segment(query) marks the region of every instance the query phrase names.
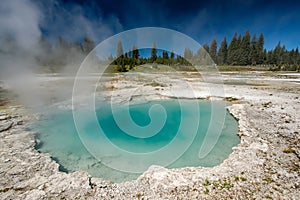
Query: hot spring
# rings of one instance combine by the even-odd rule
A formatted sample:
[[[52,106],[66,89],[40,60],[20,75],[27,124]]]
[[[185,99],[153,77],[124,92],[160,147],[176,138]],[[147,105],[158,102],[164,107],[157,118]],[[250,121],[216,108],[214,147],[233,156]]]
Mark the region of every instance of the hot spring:
[[[179,168],[193,166],[213,167],[223,162],[232,151],[232,147],[236,146],[240,141],[237,121],[225,108],[228,104],[221,102],[214,103],[202,100],[175,100],[163,100],[138,103],[133,103],[128,106],[124,105],[112,105],[108,103],[99,103],[95,112],[100,132],[90,122],[89,115],[84,116],[85,110],[80,114],[84,119],[84,123],[79,133],[71,110],[51,110],[45,118],[34,125],[38,132],[36,149],[42,152],[49,153],[55,161],[59,163],[61,171],[70,172],[84,170],[94,177],[98,177],[115,182],[121,182],[135,179],[152,165],[160,165],[169,168]],[[201,147],[211,149],[203,156],[199,156]],[[131,120],[123,118],[128,110]],[[223,110],[224,116],[216,119],[213,117],[221,115]],[[139,128],[130,125],[130,120]],[[115,116],[121,116],[118,121]],[[163,114],[161,108],[165,109]],[[156,120],[157,124],[152,125]],[[212,109],[215,115],[212,115]]]

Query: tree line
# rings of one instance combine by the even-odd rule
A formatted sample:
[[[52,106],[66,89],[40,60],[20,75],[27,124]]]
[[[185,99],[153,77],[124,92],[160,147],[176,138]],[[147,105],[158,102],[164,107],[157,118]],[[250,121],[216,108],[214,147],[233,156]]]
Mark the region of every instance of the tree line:
[[[177,55],[175,57],[175,53],[173,51],[169,52],[164,50],[163,49],[161,55],[158,55],[158,50],[156,47],[156,43],[154,42],[151,49],[146,49],[146,51],[148,50],[151,52],[149,57],[141,57],[139,49],[134,45],[130,51],[124,53],[123,46],[121,41],[119,41],[117,45],[117,51],[116,58],[113,58],[112,54],[108,59],[111,63],[112,65],[116,65],[117,67],[117,71],[121,72],[125,72],[129,71],[139,65],[142,65],[148,63],[161,64],[173,66],[176,65],[184,65],[188,66],[192,64],[187,60],[182,57],[183,56]],[[153,65],[154,67],[157,65]]]
[[[185,47],[183,56],[177,55],[172,51],[158,50],[154,41],[151,49],[149,49],[150,53],[150,57],[142,57],[140,51],[136,45],[132,46],[132,49],[124,53],[123,46],[121,41],[118,42],[116,56],[109,56],[108,61],[113,65],[117,65],[117,71],[124,72],[128,71],[140,65],[148,63],[161,64],[173,66],[177,65],[184,66],[190,66],[192,60],[192,63],[196,63],[197,59],[207,60],[207,64],[212,64],[211,61],[220,66],[229,66],[233,65],[240,66],[265,66],[272,70],[300,70],[300,54],[298,48],[289,50],[279,42],[274,49],[268,50],[264,47],[264,35],[261,33],[258,37],[254,34],[253,36],[250,35],[250,31],[246,31],[243,36],[235,32],[229,44],[225,36],[218,47],[216,39],[213,39],[209,45],[205,43],[197,52],[193,52],[189,49]],[[67,42],[61,35],[53,45],[42,35],[39,44],[39,53],[36,57],[36,59],[41,66],[48,66],[51,71],[57,71],[63,66],[67,65],[80,64],[88,53],[95,47],[95,43],[90,37],[85,37],[82,42]],[[207,57],[208,54],[210,58]]]
[[[203,46],[217,65],[231,65],[250,66],[248,65],[257,66],[266,66],[273,70],[299,70],[300,62],[300,56],[298,48],[289,50],[285,49],[287,48],[279,42],[278,43],[275,48],[267,51],[264,47],[264,35],[261,33],[257,38],[255,34],[251,37],[250,32],[246,31],[243,37],[235,33],[228,46],[226,36],[222,41],[219,48],[217,48],[217,43],[215,39],[213,39],[210,45],[205,44]]]
[[[90,51],[94,49],[96,43],[92,39],[88,37],[84,37],[83,42],[69,42],[63,38],[64,37],[59,36],[54,44],[52,44],[42,35],[38,43],[39,53],[34,57],[39,65],[44,67],[48,69],[49,71],[54,72],[60,71],[64,66],[71,65],[79,65]]]
[[[206,60],[204,63],[208,64],[212,64],[211,61],[220,66],[262,66],[269,67],[270,70],[288,70],[293,71],[300,70],[300,54],[298,48],[290,50],[288,50],[279,41],[275,48],[267,51],[264,47],[264,35],[261,33],[258,37],[254,34],[251,38],[250,31],[246,31],[243,36],[237,33],[234,34],[229,44],[225,36],[222,41],[219,47],[218,47],[216,39],[213,39],[210,45],[205,44],[195,53],[185,47],[183,57],[174,54],[174,52],[162,51],[162,54],[158,56],[155,43],[154,42],[151,51],[151,56],[148,58],[141,58],[137,47],[133,45],[132,51],[124,54],[121,40],[118,42],[117,51],[117,56],[113,64],[118,65],[118,71],[128,71],[138,65],[148,63],[153,63],[171,65],[191,65],[190,61],[195,61],[200,58]],[[207,57],[207,52],[210,57]],[[113,60],[112,56],[110,59]]]

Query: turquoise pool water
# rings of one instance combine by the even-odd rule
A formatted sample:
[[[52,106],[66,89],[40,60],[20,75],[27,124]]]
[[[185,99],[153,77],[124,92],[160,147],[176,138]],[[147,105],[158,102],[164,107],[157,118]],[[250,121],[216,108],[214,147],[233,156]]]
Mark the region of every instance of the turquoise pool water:
[[[96,114],[99,126],[103,133],[99,133],[93,126],[89,124],[89,119],[85,118],[86,123],[78,135],[71,110],[59,110],[51,111],[44,120],[37,122],[34,126],[38,132],[37,137],[38,142],[36,149],[42,152],[50,153],[53,159],[60,163],[60,171],[70,172],[81,170],[87,171],[94,177],[99,177],[116,182],[120,182],[135,179],[152,164],[158,165],[162,165],[168,168],[176,168],[192,166],[200,166],[211,167],[220,164],[232,152],[232,148],[241,141],[237,134],[238,128],[238,123],[226,110],[224,124],[213,120],[211,112],[212,107],[212,103],[208,101],[190,100],[179,101],[173,100],[152,101],[144,103],[137,103],[129,105],[129,111],[131,119],[140,127],[149,127],[145,129],[136,129],[130,125],[125,119],[123,124],[119,125],[114,117],[118,115],[123,116],[126,111],[126,106],[122,105],[115,106],[113,113],[110,104],[101,102],[97,106]],[[199,158],[199,152],[200,148],[205,142],[214,145],[211,151],[203,158]],[[224,103],[215,104],[214,113],[225,109]],[[222,131],[220,135],[216,140],[216,145],[213,141],[216,136],[215,131],[217,126],[221,126]],[[153,109],[149,117],[149,109],[157,104],[164,108],[163,114],[160,109]],[[148,125],[155,121],[157,119],[158,125],[152,127]],[[89,152],[89,145],[93,145],[92,152],[96,158]],[[135,171],[137,165],[141,166],[142,171]],[[158,127],[160,121],[165,120],[162,127]],[[154,129],[157,133],[149,136]],[[154,157],[146,157],[153,152]],[[166,113],[166,118],[161,117]],[[172,161],[167,164],[166,160]],[[125,154],[130,156],[124,158]],[[187,148],[180,147],[186,145]],[[195,134],[192,133],[196,130]]]

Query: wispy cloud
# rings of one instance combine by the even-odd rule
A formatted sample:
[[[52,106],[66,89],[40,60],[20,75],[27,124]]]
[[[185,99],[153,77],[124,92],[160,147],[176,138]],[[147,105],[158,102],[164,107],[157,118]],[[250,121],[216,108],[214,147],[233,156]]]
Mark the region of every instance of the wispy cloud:
[[[80,5],[76,3],[68,3],[63,4],[62,2],[55,0],[48,0],[44,1],[36,2],[44,15],[43,16],[40,26],[45,33],[49,36],[51,40],[55,40],[59,35],[65,38],[70,41],[75,41],[82,40],[83,37],[87,36],[98,42],[118,32],[122,31],[123,28],[119,20],[116,16],[112,15],[108,16],[104,18],[102,14],[100,9],[91,5]]]

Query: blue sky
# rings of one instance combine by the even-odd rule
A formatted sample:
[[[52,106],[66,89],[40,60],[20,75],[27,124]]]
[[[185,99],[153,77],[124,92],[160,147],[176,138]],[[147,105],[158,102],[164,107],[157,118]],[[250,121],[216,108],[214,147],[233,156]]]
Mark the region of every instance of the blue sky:
[[[212,0],[208,1],[186,0],[182,1],[170,0],[162,0],[158,1],[148,0],[104,0],[100,1],[94,0],[90,1],[76,0],[52,0],[38,1],[34,1],[42,11],[43,15],[40,25],[43,33],[54,40],[58,35],[61,35],[69,40],[80,40],[85,35],[92,37],[99,43],[106,38],[122,31],[140,27],[162,27],[176,30],[188,35],[197,41],[202,45],[205,43],[210,43],[213,38],[217,38],[218,46],[225,35],[229,43],[235,31],[243,35],[245,31],[250,30],[251,35],[263,33],[265,37],[265,47],[272,50],[279,41],[289,49],[300,47],[300,2],[288,0],[283,1],[257,0],[243,0],[239,1],[235,0]]]

